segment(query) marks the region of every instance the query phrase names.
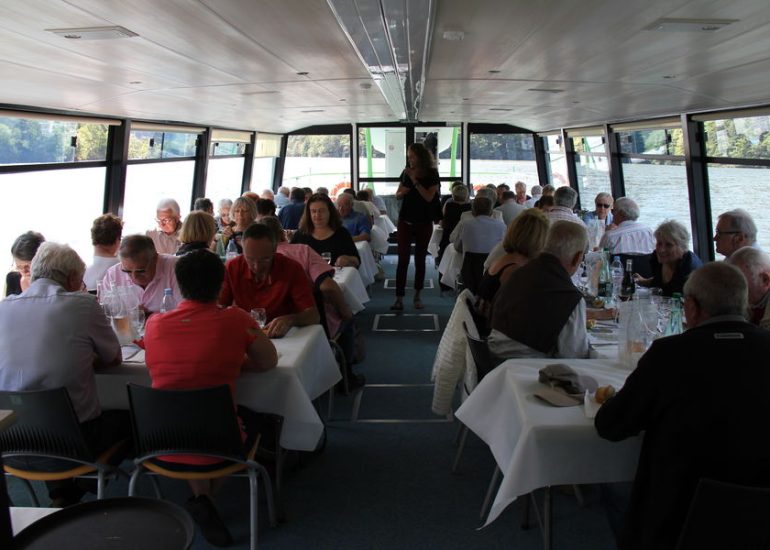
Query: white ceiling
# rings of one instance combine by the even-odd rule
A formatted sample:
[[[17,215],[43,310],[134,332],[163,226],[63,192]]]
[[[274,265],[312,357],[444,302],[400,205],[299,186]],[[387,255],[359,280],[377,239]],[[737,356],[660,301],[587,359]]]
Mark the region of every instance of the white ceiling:
[[[182,122],[281,133],[316,124],[393,121],[393,115],[337,23],[325,0],[3,0],[0,4],[0,103],[141,119]],[[420,120],[508,123],[537,131],[681,113],[770,103],[770,2],[766,0],[649,0],[638,2],[611,0],[439,0]],[[643,29],[659,18],[734,19],[738,21],[716,32],[657,32]],[[116,40],[74,41],[52,34],[44,29],[121,25],[140,36]],[[455,43],[441,38],[445,30],[464,31],[464,40]],[[562,93],[535,92],[532,88],[563,89]]]

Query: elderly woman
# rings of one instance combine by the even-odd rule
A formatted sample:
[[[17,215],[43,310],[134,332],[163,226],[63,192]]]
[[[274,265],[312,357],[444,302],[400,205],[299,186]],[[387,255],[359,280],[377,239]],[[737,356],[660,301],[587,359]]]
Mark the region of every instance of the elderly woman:
[[[702,265],[702,261],[692,252],[688,250],[690,235],[686,227],[677,221],[669,220],[660,224],[654,233],[656,241],[655,251],[651,258],[650,265],[653,272],[653,277],[646,279],[637,276],[637,283],[643,286],[661,288],[663,296],[671,296],[675,293],[682,293],[684,285],[690,273]]]
[[[218,216],[214,217],[219,231],[223,231],[225,227],[230,226],[232,222],[230,216],[231,209],[233,205],[233,200],[225,198],[220,200],[218,204]]]
[[[17,237],[12,246],[11,249],[15,269],[7,274],[6,279],[6,296],[20,294],[30,286],[31,280],[31,262],[41,244],[46,240],[41,233],[29,231]]]
[[[146,231],[146,236],[151,238],[158,253],[174,255],[179,246],[178,236],[181,223],[180,207],[176,200],[169,198],[165,198],[158,202],[156,209],[156,218],[157,228]]]
[[[319,254],[330,253],[332,265],[343,267],[348,266],[357,267],[361,264],[356,246],[349,232],[343,227],[339,212],[329,197],[321,194],[312,194],[306,203],[304,212],[300,222],[298,231],[293,236],[291,243],[307,244]]]
[[[231,217],[234,222],[233,226],[226,227],[222,232],[222,237],[227,241],[232,238],[235,241],[239,254],[242,253],[241,240],[243,233],[255,220],[258,214],[256,203],[248,197],[242,196],[234,201],[231,211]]]
[[[203,249],[210,249],[216,235],[216,223],[213,217],[209,213],[202,211],[193,211],[187,216],[182,225],[180,232],[179,239],[182,244],[176,253],[178,257],[194,250]]]
[[[493,262],[482,278],[478,288],[476,309],[488,319],[491,314],[491,309],[496,293],[514,271],[539,254],[545,245],[549,224],[548,219],[544,213],[538,209],[528,209],[515,218],[508,227],[502,242],[505,254]]]

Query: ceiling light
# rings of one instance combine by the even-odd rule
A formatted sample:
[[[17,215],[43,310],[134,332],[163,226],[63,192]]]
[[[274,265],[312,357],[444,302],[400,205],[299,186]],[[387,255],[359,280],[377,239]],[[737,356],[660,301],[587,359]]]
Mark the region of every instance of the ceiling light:
[[[503,111],[508,112],[514,110],[511,108],[491,108],[488,110],[493,111]]]
[[[68,28],[50,29],[46,29],[47,32],[51,32],[65,38],[73,40],[101,40],[108,39],[129,38],[138,36],[138,34],[120,26],[111,26],[107,27]]]
[[[295,73],[299,76],[306,76],[310,73],[306,71],[302,71]]]
[[[449,41],[462,41],[464,38],[464,31],[444,31],[442,35],[442,39]]]
[[[488,73],[491,74],[497,74],[501,72],[500,70],[489,70]]]
[[[533,92],[539,92],[555,94],[562,93],[566,90],[561,89],[551,88],[531,88],[527,90]]]
[[[326,0],[342,29],[374,82],[378,87],[396,118],[411,121],[417,121],[423,93],[435,16],[436,0]]]
[[[323,109],[312,109],[310,110],[303,110],[300,112],[305,113],[318,113],[326,111]]]
[[[663,18],[655,21],[642,30],[665,32],[712,32],[717,31],[739,20],[733,19],[689,19]]]

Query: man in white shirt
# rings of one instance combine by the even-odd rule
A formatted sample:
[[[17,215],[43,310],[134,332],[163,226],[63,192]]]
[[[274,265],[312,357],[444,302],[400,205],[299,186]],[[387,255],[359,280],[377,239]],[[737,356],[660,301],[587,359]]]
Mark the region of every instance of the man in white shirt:
[[[501,212],[503,217],[503,223],[507,226],[521,213],[527,209],[526,205],[519,204],[516,199],[516,194],[511,191],[504,191],[501,196],[502,200],[502,204],[494,209]]]
[[[531,193],[531,198],[526,201],[525,206],[529,208],[534,207],[536,202],[539,201],[542,195],[543,189],[540,185],[533,185],[530,191]]]
[[[472,211],[462,212],[459,221],[450,235],[449,242],[454,243],[459,237],[462,231],[462,227],[465,222],[474,218]],[[487,197],[493,204],[496,200],[496,190],[486,187],[476,190],[476,197]],[[503,213],[498,210],[493,210],[492,217],[501,221],[503,220]]]
[[[567,186],[557,188],[554,194],[554,207],[546,214],[551,222],[559,220],[564,220],[579,224],[585,228],[584,222],[575,214],[573,210],[577,201],[578,194],[575,190]]]
[[[610,255],[621,254],[650,254],[655,250],[656,240],[651,229],[647,226],[637,221],[640,211],[636,202],[627,197],[616,199],[612,210],[614,223],[618,226],[613,229],[607,229],[599,242],[599,249],[609,248]]]
[[[181,244],[178,239],[179,231],[181,228],[181,219],[180,208],[178,204],[174,199],[167,198],[161,200],[158,204],[156,210],[156,221],[158,225],[157,229],[147,230],[146,235],[153,240],[156,251],[160,254],[165,254],[174,255]]]
[[[90,292],[97,289],[97,283],[101,281],[108,268],[118,263],[117,252],[121,241],[123,223],[120,218],[112,214],[105,214],[95,219],[92,225],[91,231],[92,243],[94,247],[93,263],[87,268],[82,280]]]
[[[755,247],[746,246],[734,252],[726,261],[739,268],[746,278],[748,286],[749,321],[765,329],[770,330],[770,309],[768,305],[770,298],[770,255]]]

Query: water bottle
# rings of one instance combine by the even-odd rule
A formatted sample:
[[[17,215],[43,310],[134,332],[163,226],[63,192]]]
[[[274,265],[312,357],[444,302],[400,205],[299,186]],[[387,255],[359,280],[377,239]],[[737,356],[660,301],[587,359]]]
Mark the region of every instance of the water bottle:
[[[674,293],[672,297],[672,303],[669,321],[664,334],[665,336],[669,336],[683,333],[683,323],[682,300],[681,293]]]
[[[222,235],[218,235],[216,239],[216,252],[218,256],[222,259],[226,259],[226,253],[223,241]]]
[[[234,238],[231,238],[228,244],[226,251],[226,260],[230,260],[238,256],[239,254],[238,250],[237,245]]]
[[[611,265],[611,272],[613,287],[613,294],[617,296],[620,292],[621,285],[623,280],[624,274],[623,266],[619,256],[615,256]]]
[[[162,299],[160,309],[160,313],[164,313],[172,310],[175,308],[176,304],[173,294],[172,288],[166,288]]]

